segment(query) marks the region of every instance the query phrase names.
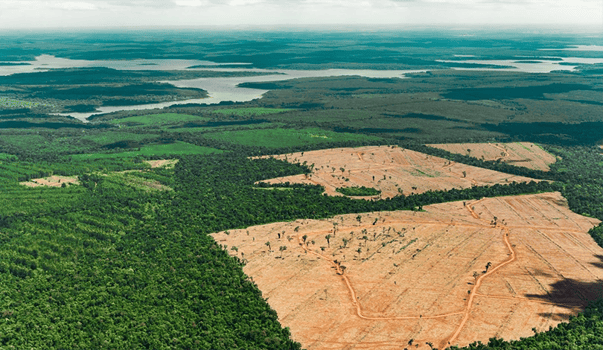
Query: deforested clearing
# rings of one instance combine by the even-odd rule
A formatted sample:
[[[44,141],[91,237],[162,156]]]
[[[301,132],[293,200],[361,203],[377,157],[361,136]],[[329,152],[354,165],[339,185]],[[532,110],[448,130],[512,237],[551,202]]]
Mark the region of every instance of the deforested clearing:
[[[512,165],[524,167],[536,170],[549,171],[549,165],[556,163],[556,157],[543,149],[539,146],[530,142],[516,142],[512,143],[467,143],[445,144],[431,144],[427,146],[445,150],[452,153],[461,154],[489,161],[501,161]]]
[[[294,163],[306,163],[312,170],[311,174],[296,175],[266,180],[267,183],[297,183],[314,184],[324,186],[326,194],[334,196],[343,196],[335,189],[345,187],[363,187],[374,188],[381,191],[380,198],[389,198],[402,194],[406,195],[421,193],[431,190],[444,190],[468,188],[474,186],[480,186],[518,182],[528,182],[534,180],[529,178],[507,174],[454,162],[422,153],[394,146],[369,146],[356,148],[338,148],[273,156],[278,159],[284,160]]]
[[[232,254],[245,262],[244,270],[263,292],[263,296],[276,311],[282,324],[290,328],[294,339],[308,349],[394,349],[407,348],[429,349],[428,342],[441,349],[451,345],[466,345],[475,341],[487,342],[490,337],[516,339],[533,335],[532,329],[543,331],[576,314],[590,301],[601,295],[603,272],[601,261],[603,251],[586,232],[600,221],[572,213],[560,193],[541,194],[490,198],[469,202],[453,202],[426,206],[423,212],[400,211],[342,215],[323,220],[296,220],[216,233],[212,236]]]
[[[43,178],[32,179],[26,182],[22,182],[19,184],[31,187],[38,187],[42,186],[53,187],[60,187],[64,184],[70,185],[71,184],[80,184],[76,176],[55,176],[57,175]]]
[[[178,159],[161,159],[159,160],[147,160],[144,162],[148,164],[153,168],[164,168],[162,167],[169,168],[173,168],[178,161]]]

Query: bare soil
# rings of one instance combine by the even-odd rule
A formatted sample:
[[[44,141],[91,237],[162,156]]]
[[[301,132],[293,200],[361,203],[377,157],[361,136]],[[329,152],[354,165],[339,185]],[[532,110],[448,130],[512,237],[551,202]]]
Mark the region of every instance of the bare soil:
[[[70,184],[80,184],[76,176],[51,176],[44,178],[32,179],[27,182],[22,182],[19,184],[31,187],[38,187],[42,186],[55,187],[62,187],[63,183]]]
[[[153,168],[159,168],[164,167],[169,168],[173,168],[178,161],[178,159],[167,159],[165,160],[147,160],[144,162],[148,164]]]
[[[466,203],[456,202],[426,206],[424,212],[402,211],[343,215],[324,220],[302,220],[264,225],[212,234],[232,254],[246,262],[244,271],[259,286],[268,302],[278,313],[281,323],[291,329],[292,337],[308,349],[404,349],[412,339],[412,349],[429,349],[428,342],[441,349],[451,344],[463,346],[476,341],[486,342],[492,337],[515,339],[532,335],[532,327],[541,332],[579,312],[587,301],[599,297],[603,290],[603,251],[586,232],[599,221],[572,213],[559,193],[490,198]]]
[[[528,142],[517,142],[513,143],[469,143],[447,144],[431,144],[427,146],[445,150],[452,153],[461,154],[485,160],[492,161],[499,160],[512,165],[524,167],[536,170],[549,171],[549,165],[556,163],[556,157],[535,144]]]
[[[522,177],[448,161],[448,160],[393,146],[370,146],[357,148],[339,148],[272,156],[278,159],[286,160],[293,163],[305,163],[309,166],[313,165],[312,173],[308,175],[296,175],[266,180],[267,183],[282,183],[286,182],[295,183],[316,184],[324,186],[326,194],[334,196],[344,196],[335,189],[343,187],[371,187],[381,191],[380,196],[370,197],[351,197],[364,199],[379,198],[390,198],[400,194],[422,193],[431,190],[444,190],[468,188],[472,186],[480,186],[518,182],[538,181],[526,177]]]

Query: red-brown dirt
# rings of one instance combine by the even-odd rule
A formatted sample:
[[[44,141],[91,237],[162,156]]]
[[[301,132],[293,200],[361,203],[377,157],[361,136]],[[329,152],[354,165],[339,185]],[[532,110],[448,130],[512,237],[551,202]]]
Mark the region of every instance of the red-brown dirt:
[[[79,182],[75,176],[67,177],[69,176],[52,176],[44,178],[32,179],[27,182],[22,182],[19,184],[31,187],[47,186],[52,187],[61,187],[63,183],[70,184],[79,184]]]
[[[311,174],[289,176],[266,180],[267,183],[282,183],[286,182],[295,183],[316,184],[324,186],[326,194],[334,196],[343,195],[335,190],[342,187],[364,186],[381,190],[380,198],[390,198],[400,194],[422,193],[431,190],[449,190],[453,188],[468,188],[472,186],[479,186],[517,182],[528,182],[534,180],[529,178],[517,176],[448,161],[448,160],[393,146],[370,146],[357,148],[339,148],[272,156],[278,159],[286,160],[293,163],[305,163],[310,166],[314,164]]]
[[[268,302],[278,313],[281,323],[291,329],[293,339],[308,349],[402,349],[412,340],[413,348],[428,349],[427,342],[443,350],[449,344],[463,346],[478,340],[485,342],[492,337],[515,339],[532,335],[532,327],[542,332],[575,314],[584,307],[586,301],[601,295],[603,272],[603,251],[586,232],[599,221],[572,213],[559,193],[490,198],[466,203],[456,202],[426,206],[424,212],[402,211],[343,215],[324,220],[302,220],[264,225],[212,234],[216,241],[227,246],[228,252],[246,261],[244,271],[259,286]]]
[[[462,154],[489,161],[494,161],[499,160],[512,165],[524,167],[536,170],[549,171],[549,165],[556,163],[556,157],[544,150],[539,146],[529,142],[516,142],[514,143],[468,143],[446,144],[431,144],[427,146],[445,150],[452,153]]]

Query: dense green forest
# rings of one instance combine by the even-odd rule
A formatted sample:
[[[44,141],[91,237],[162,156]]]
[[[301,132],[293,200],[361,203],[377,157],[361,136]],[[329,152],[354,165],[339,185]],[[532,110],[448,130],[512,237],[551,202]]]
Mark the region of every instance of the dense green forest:
[[[0,348],[89,349],[301,349],[242,268],[243,262],[231,256],[208,235],[214,232],[273,222],[387,210],[422,210],[424,205],[487,197],[561,191],[574,212],[603,220],[603,161],[599,146],[603,129],[600,66],[579,65],[575,71],[530,74],[498,71],[459,71],[446,68],[494,67],[460,62],[455,55],[479,54],[485,59],[539,58],[538,49],[551,46],[550,38],[534,34],[518,39],[509,33],[484,33],[478,38],[460,38],[444,33],[323,33],[161,33],[161,43],[135,33],[72,33],[60,39],[54,34],[8,34],[0,53],[6,61],[32,60],[41,53],[76,59],[172,58],[251,63],[245,68],[336,68],[429,69],[398,78],[335,77],[299,79],[266,83],[246,83],[241,86],[270,89],[262,98],[243,103],[191,104],[151,110],[123,111],[93,116],[86,123],[53,112],[86,112],[105,105],[145,103],[207,97],[205,90],[176,88],[164,81],[186,79],[267,74],[255,71],[125,70],[97,67],[62,69],[0,76],[0,283]],[[345,196],[327,197],[320,186],[256,183],[264,179],[310,172],[311,164],[292,164],[272,159],[251,159],[255,156],[365,145],[399,146],[465,164],[548,181],[436,191],[372,201],[355,200],[347,197],[376,195],[378,191],[367,187],[339,189]],[[464,349],[603,349],[603,304],[597,300],[578,316],[551,330],[517,341],[490,340],[487,345],[475,343]],[[429,147],[432,142],[477,142],[534,141],[559,158],[549,172],[521,168],[499,161],[486,161]],[[79,182],[61,187],[26,187],[19,182],[53,175],[71,177]],[[147,160],[174,159],[173,166],[152,168]],[[587,44],[584,39],[559,35],[556,43]],[[603,225],[589,231],[597,243],[603,247]],[[596,57],[594,52],[581,52],[580,58]],[[288,188],[282,191],[265,191],[272,187]]]

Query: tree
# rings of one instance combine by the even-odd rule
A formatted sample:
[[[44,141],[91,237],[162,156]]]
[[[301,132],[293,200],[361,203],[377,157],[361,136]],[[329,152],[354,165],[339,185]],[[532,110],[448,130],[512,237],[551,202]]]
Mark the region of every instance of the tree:
[[[280,257],[282,258],[283,251],[287,250],[287,247],[285,246],[281,246],[280,245],[279,250],[281,254]]]
[[[306,241],[308,237],[307,235],[303,235],[302,237],[304,245],[305,243],[306,245]]]
[[[271,250],[271,245],[269,241],[268,240],[265,244],[269,249],[270,252]]]
[[[329,234],[325,236],[327,242],[328,244],[329,249],[330,247],[330,241],[331,235]]]
[[[491,266],[491,262],[488,262],[486,265],[486,273],[488,270]]]
[[[359,222],[357,223],[361,223],[362,217],[363,216],[359,215],[356,217],[356,220]]]
[[[479,273],[476,271],[474,271],[473,276],[475,280],[475,283],[477,283],[477,280],[479,276]]]

